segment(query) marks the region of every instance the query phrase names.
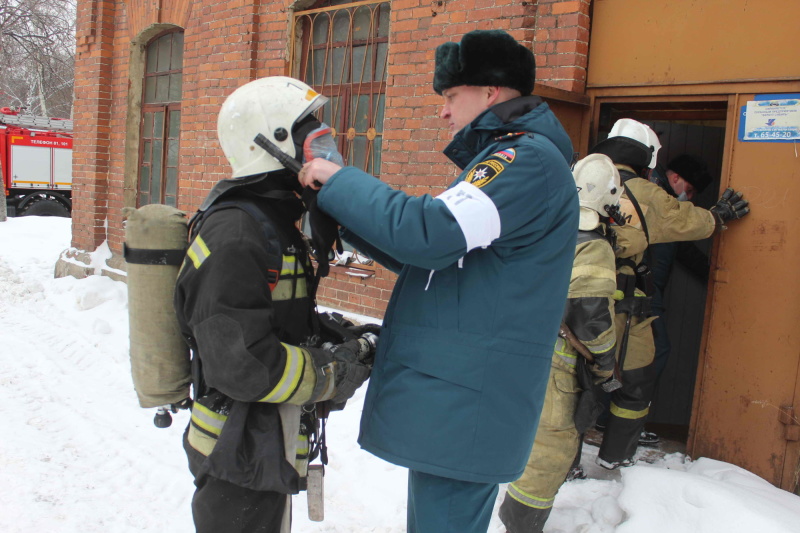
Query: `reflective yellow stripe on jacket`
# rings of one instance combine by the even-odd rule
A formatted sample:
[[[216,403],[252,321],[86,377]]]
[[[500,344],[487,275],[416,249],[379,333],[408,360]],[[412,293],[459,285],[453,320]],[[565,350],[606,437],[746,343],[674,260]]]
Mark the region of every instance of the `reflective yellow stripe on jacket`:
[[[297,443],[295,463],[295,468],[302,478],[307,475],[310,449],[308,436],[301,433],[299,433],[297,437]]]
[[[196,269],[199,269],[204,261],[211,255],[211,252],[202,238],[198,235],[194,240],[187,251],[187,255],[192,261]]]
[[[305,270],[303,264],[298,261],[296,255],[283,255],[283,263],[278,282],[272,292],[272,296],[273,300],[288,300],[293,297],[298,298],[308,297],[308,291],[305,274]]]
[[[306,357],[304,351],[296,346],[281,343],[286,353],[286,364],[282,375],[276,386],[265,396],[258,401],[273,403],[281,403],[286,402],[297,389],[303,375],[305,369]]]
[[[206,456],[212,452],[218,438],[227,419],[227,416],[213,411],[204,406],[198,402],[195,402],[192,407],[191,420],[187,437],[190,445],[199,452]]]
[[[557,356],[567,365],[571,368],[576,368],[577,357],[575,353],[571,353],[565,350],[568,345],[566,341],[562,337],[558,337],[555,346],[554,351]],[[570,350],[574,352],[574,349],[570,346]]]

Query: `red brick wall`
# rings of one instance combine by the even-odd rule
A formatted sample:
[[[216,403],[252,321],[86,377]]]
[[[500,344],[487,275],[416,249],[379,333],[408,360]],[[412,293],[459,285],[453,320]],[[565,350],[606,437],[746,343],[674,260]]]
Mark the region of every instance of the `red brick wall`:
[[[259,76],[256,67],[258,62],[257,51],[259,40],[252,37],[258,35],[260,14],[250,1],[213,1],[195,2],[191,18],[185,31],[182,116],[180,154],[179,207],[189,213],[195,210],[215,182],[230,177],[230,168],[217,142],[216,125],[218,110],[228,94],[241,85]],[[272,74],[283,74],[281,70]]]
[[[391,272],[378,266],[374,272],[369,271],[332,266],[330,275],[324,279],[318,291],[318,300],[319,304],[347,310],[356,313],[381,319],[395,283],[396,276]]]
[[[73,247],[91,251],[106,238],[113,251],[120,253],[124,236],[121,217],[130,48],[135,33],[156,23],[178,25],[185,29],[179,195],[179,208],[192,213],[216,181],[229,177],[229,167],[216,141],[216,116],[225,97],[243,83],[262,76],[288,74],[290,20],[283,0],[277,2],[245,0],[168,0],[118,2],[98,0],[79,0],[76,77]],[[456,40],[473,29],[503,29],[534,50],[537,60],[537,81],[568,91],[584,92],[590,1],[448,0],[434,1],[392,0],[381,180],[414,195],[439,193],[457,176],[457,169],[440,153],[450,139],[438,116],[440,99],[431,89],[435,47],[442,43]],[[319,291],[320,303],[372,316],[382,316],[396,276],[380,267],[363,277],[353,275],[353,271],[335,266]]]

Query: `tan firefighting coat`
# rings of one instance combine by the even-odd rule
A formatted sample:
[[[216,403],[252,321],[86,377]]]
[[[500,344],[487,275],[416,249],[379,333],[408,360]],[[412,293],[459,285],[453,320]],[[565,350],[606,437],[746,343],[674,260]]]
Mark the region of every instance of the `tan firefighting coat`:
[[[620,203],[620,209],[625,216],[625,225],[613,227],[617,237],[615,252],[618,258],[627,258],[638,264],[642,261],[648,244],[682,241],[691,241],[703,239],[712,235],[717,225],[715,217],[709,210],[695,206],[689,202],[679,202],[660,187],[642,178],[634,177],[624,180],[634,172],[626,165],[617,165],[626,186],[637,202],[645,220],[643,224],[627,190],[623,194]],[[624,370],[639,368],[651,363],[654,355],[652,344],[652,334],[649,325],[652,320],[641,321],[634,319],[629,341],[629,345]],[[619,272],[625,274],[633,274],[632,267],[621,266]],[[617,320],[619,329],[624,327],[625,317]],[[643,292],[637,290],[637,296],[645,296]]]
[[[579,444],[579,435],[573,422],[580,391],[576,375],[577,358],[582,356],[560,336],[556,342],[541,420],[527,466],[521,478],[509,485],[507,496],[530,508],[545,509],[552,507],[553,501],[571,466]],[[616,336],[613,322],[614,310],[613,294],[616,288],[615,263],[614,253],[608,240],[597,232],[604,232],[604,225],[596,230],[579,232],[564,318],[566,324],[598,360],[615,352]]]
[[[712,235],[717,225],[715,218],[709,210],[695,206],[689,202],[680,202],[657,185],[636,176],[625,181],[625,185],[631,192],[637,201],[644,216],[650,244],[680,241],[691,241],[703,239]],[[642,222],[626,190],[621,198],[620,207],[626,218],[626,225],[613,227],[617,234],[616,255],[621,258],[631,258],[637,265],[641,260],[649,241],[644,234]],[[621,172],[633,172],[630,168],[623,165],[617,165]]]
[[[618,289],[616,297],[622,305],[617,305],[617,311],[630,307],[631,301],[635,302],[632,316],[621,312],[615,316],[620,352],[622,346],[627,345],[621,366],[623,387],[613,394],[606,433],[597,458],[609,464],[622,463],[633,459],[640,433],[643,429],[655,385],[655,373],[652,367],[655,349],[651,324],[656,317],[649,316],[649,307],[645,301],[635,301],[646,295],[638,284],[634,292],[622,303],[624,295]],[[716,219],[709,210],[697,207],[688,202],[680,202],[655,184],[636,176],[632,169],[624,165],[617,165],[626,188],[620,203],[626,222],[624,226],[613,226],[618,236],[616,251],[617,259],[628,259],[638,266],[643,259],[648,244],[679,241],[691,241],[709,237],[715,231]],[[630,262],[618,261],[617,278],[623,282],[626,276],[634,276],[634,271]],[[629,320],[630,326],[628,335],[623,334]]]

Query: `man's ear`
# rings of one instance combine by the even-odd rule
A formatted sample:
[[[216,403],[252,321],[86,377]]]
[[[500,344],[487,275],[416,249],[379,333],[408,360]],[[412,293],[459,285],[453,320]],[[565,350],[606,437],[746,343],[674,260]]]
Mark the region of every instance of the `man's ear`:
[[[487,107],[491,107],[496,103],[499,98],[501,92],[500,87],[496,86],[486,86],[485,88],[487,96]]]
[[[680,177],[676,172],[672,171],[668,171],[667,174],[667,179],[670,186],[674,189],[675,185],[677,184]]]

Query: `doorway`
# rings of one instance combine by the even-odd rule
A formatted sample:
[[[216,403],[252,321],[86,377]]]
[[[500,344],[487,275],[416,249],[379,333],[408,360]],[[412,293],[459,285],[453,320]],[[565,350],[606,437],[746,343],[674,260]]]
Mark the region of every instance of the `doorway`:
[[[686,443],[688,438],[699,356],[704,329],[710,260],[713,244],[713,237],[700,241],[682,243],[676,247],[675,256],[664,295],[666,331],[671,347],[659,378],[647,425],[648,429],[666,438]],[[695,197],[694,203],[700,207],[710,208],[718,197],[722,170],[728,105],[727,98],[702,97],[698,99],[666,100],[655,97],[613,99],[599,98],[595,101],[592,145],[605,138],[615,122],[622,118],[631,118],[649,125],[658,135],[662,146],[658,155],[658,168],[663,170],[674,157],[687,153],[698,157],[706,163],[713,180],[706,189]]]

